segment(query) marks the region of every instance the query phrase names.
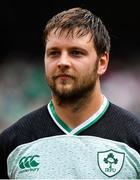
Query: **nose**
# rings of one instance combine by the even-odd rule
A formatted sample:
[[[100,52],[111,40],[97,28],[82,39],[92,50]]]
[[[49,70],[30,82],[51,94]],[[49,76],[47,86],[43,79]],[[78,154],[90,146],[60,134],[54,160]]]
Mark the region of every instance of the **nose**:
[[[62,53],[58,61],[58,67],[61,69],[66,69],[70,67],[71,65],[71,61],[69,55],[65,52],[66,53]]]

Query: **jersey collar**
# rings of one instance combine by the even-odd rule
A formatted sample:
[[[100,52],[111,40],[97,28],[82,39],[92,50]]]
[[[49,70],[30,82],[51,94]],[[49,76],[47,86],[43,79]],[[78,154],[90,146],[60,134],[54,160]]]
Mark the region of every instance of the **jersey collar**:
[[[94,124],[104,115],[108,108],[109,104],[109,102],[105,96],[104,95],[104,99],[102,104],[97,112],[93,114],[90,118],[86,120],[78,126],[76,128],[72,129],[65,123],[59,118],[55,111],[54,105],[53,104],[51,100],[49,104],[48,105],[48,110],[52,118],[58,127],[66,134],[72,135],[76,135],[88,128]]]

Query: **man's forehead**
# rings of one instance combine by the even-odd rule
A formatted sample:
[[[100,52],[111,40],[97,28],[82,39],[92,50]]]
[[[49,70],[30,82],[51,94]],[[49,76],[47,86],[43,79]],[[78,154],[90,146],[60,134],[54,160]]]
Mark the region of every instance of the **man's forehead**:
[[[84,36],[80,37],[74,36],[67,36],[67,32],[62,32],[61,36],[56,33],[52,31],[48,37],[46,44],[46,49],[55,49],[53,48],[62,49],[70,49],[74,48],[77,49],[75,48],[84,49],[88,49],[92,50],[93,47],[94,49],[94,43],[92,39],[90,34],[88,34]]]
[[[85,31],[80,28],[69,29],[65,29],[59,28],[60,29],[54,28],[56,29],[52,29],[48,35],[47,37],[47,41],[49,41],[50,37],[53,37],[58,38],[58,39],[63,37],[63,38],[71,40],[74,39],[84,38],[85,37],[89,39],[88,41],[89,41],[92,39],[92,35],[91,32]]]

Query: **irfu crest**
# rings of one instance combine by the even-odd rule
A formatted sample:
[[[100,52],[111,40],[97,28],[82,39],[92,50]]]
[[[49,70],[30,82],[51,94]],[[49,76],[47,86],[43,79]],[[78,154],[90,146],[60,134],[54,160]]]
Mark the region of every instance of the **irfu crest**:
[[[125,155],[124,153],[115,151],[111,149],[107,151],[98,152],[97,156],[98,160],[98,164],[100,169],[106,176],[111,177],[119,173],[121,170],[123,166]]]

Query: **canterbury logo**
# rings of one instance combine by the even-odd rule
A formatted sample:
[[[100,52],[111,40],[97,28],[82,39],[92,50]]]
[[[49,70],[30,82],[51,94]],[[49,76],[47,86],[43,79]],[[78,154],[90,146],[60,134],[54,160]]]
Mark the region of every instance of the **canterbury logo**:
[[[39,164],[39,162],[37,161],[40,156],[38,155],[34,155],[32,156],[22,157],[19,162],[19,167],[22,169],[32,168],[36,168]]]

